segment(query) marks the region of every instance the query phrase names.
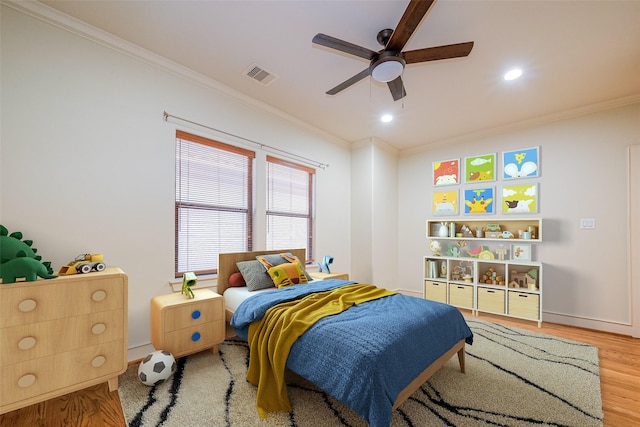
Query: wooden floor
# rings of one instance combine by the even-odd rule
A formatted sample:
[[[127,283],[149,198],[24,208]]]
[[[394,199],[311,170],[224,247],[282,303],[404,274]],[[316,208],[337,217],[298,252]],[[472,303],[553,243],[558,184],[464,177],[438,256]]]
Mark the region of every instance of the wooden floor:
[[[600,374],[604,416],[604,425],[608,427],[640,426],[640,339],[549,323],[544,323],[541,329],[537,327],[537,323],[502,317],[482,314],[480,318],[503,324],[595,345],[599,348]],[[106,383],[96,386],[55,399],[8,413],[0,416],[0,427],[25,427],[126,426],[117,392],[109,393]]]

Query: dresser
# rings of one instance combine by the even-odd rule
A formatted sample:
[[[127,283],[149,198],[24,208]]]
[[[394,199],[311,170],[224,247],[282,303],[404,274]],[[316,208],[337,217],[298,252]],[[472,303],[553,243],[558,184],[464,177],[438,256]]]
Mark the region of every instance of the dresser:
[[[118,268],[108,268],[101,272],[64,276],[53,279],[0,285],[0,414],[56,397],[103,382],[108,382],[110,392],[118,389],[118,376],[127,369],[127,311],[128,277]]]
[[[176,293],[154,297],[151,301],[151,340],[156,350],[164,350],[170,352],[176,358],[211,348],[215,354],[218,350],[218,345],[225,339],[224,301],[222,296],[208,289],[194,289],[194,298],[190,299],[180,293]]]

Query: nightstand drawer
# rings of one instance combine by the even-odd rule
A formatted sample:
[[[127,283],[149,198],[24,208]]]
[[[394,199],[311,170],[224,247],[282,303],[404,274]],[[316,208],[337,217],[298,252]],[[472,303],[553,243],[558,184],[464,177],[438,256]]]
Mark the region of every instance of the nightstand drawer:
[[[434,301],[445,303],[447,302],[447,284],[442,282],[437,282],[425,280],[424,298]]]
[[[164,345],[162,349],[168,351],[177,357],[214,347],[224,340],[224,323],[221,319],[217,321],[211,322],[166,333],[164,337]]]
[[[173,331],[193,326],[210,322],[219,319],[224,316],[222,304],[215,301],[205,300],[190,304],[186,304],[167,308],[164,314],[164,328],[165,332]]]

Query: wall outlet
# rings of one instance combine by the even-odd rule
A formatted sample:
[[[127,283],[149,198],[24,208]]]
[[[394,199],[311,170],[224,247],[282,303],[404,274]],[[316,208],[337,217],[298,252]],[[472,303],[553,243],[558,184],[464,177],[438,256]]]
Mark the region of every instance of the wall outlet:
[[[593,218],[581,218],[580,221],[580,228],[583,229],[595,229],[595,219]]]

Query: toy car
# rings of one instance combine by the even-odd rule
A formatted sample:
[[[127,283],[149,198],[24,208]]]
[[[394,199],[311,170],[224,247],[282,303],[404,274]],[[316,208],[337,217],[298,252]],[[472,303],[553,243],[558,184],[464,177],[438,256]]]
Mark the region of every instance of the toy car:
[[[106,266],[103,261],[103,254],[81,254],[75,258],[75,260],[63,266],[58,273],[60,275],[69,275],[81,273],[84,274],[88,273],[94,270],[99,272],[104,270]]]
[[[498,239],[499,238],[509,239],[514,238],[514,234],[512,232],[508,231],[503,231],[498,235]]]

